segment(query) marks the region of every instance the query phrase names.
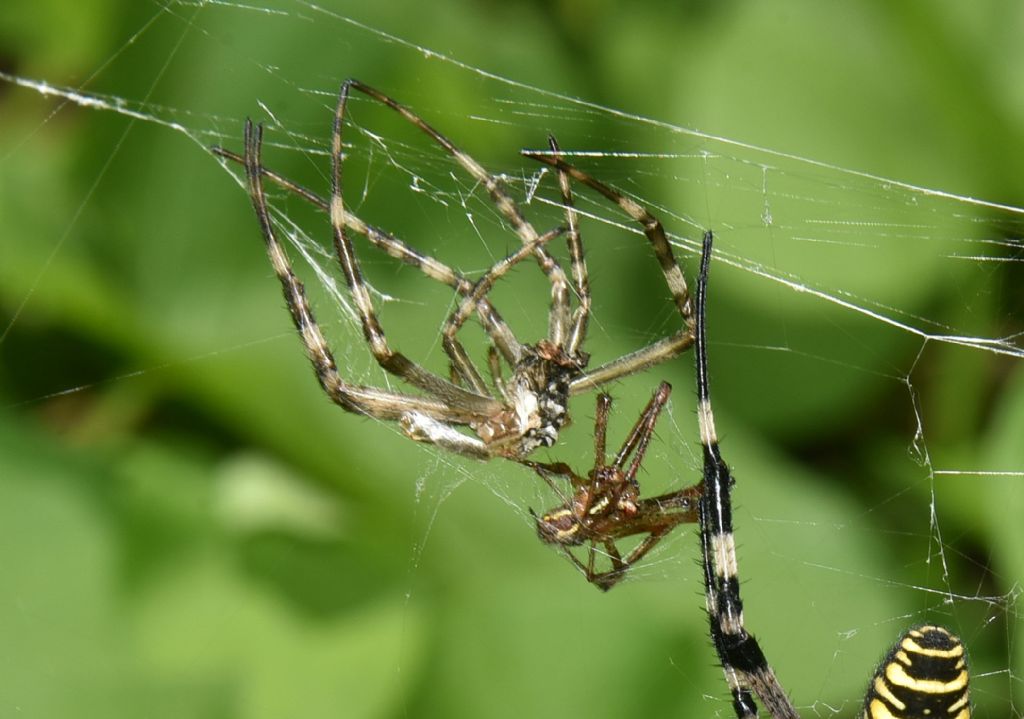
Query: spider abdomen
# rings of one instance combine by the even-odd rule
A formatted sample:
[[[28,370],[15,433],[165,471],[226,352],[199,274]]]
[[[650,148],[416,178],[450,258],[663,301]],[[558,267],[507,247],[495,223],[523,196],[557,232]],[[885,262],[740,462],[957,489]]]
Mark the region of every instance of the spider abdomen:
[[[536,523],[538,536],[544,543],[566,546],[577,546],[586,541],[587,537],[575,511],[568,506],[562,506],[537,518]]]
[[[968,684],[968,672],[964,647],[957,637],[941,627],[924,625],[912,629],[905,633],[881,663],[869,687],[864,706],[863,719],[930,719],[938,717],[949,719],[971,719]]]

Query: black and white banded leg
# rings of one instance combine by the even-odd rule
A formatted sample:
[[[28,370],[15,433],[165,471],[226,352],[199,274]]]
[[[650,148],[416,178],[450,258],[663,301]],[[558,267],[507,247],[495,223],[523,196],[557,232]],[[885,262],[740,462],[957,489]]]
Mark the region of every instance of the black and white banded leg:
[[[697,367],[698,416],[704,457],[703,479],[698,506],[706,601],[711,637],[731,692],[734,710],[738,719],[759,717],[755,697],[772,719],[799,719],[799,715],[779,681],[755,638],[747,632],[744,623],[731,511],[731,493],[733,481],[719,449],[710,400],[706,340],[706,311],[707,285],[712,245],[712,232],[705,233],[700,272],[696,289],[695,347]],[[908,630],[884,658],[871,681],[863,705],[862,719],[970,719],[969,678],[965,650],[959,639],[941,626],[923,625]]]
[[[701,265],[696,291],[696,318],[695,345],[697,368],[698,417],[704,456],[703,487],[698,506],[706,601],[711,637],[731,692],[737,718],[746,719],[759,716],[752,694],[759,698],[773,719],[799,719],[799,715],[778,681],[755,638],[745,630],[731,515],[731,488],[733,483],[728,468],[720,454],[710,402],[705,335],[707,282],[712,246],[712,234],[709,230],[704,237]]]

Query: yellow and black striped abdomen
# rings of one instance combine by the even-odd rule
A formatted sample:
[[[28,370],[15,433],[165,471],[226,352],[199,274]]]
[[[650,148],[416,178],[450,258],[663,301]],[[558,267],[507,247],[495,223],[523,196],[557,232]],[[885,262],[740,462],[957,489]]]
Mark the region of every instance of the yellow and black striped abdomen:
[[[864,719],[970,719],[971,711],[969,700],[967,659],[964,648],[958,637],[939,626],[923,625],[914,628],[905,633],[882,662],[874,676],[866,696],[863,715]]]

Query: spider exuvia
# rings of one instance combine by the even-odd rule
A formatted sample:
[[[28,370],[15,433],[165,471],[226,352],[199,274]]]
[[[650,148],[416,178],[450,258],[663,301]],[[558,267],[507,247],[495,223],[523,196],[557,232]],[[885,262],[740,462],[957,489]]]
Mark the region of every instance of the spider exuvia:
[[[696,290],[695,343],[698,415],[704,459],[703,479],[696,492],[706,601],[711,638],[731,692],[733,708],[738,719],[755,719],[758,715],[755,695],[772,719],[799,719],[799,715],[755,638],[745,629],[732,521],[731,492],[734,482],[720,452],[710,401],[705,329],[708,270],[711,256],[712,234],[706,232]],[[959,638],[940,626],[920,625],[905,632],[882,661],[871,680],[863,705],[863,719],[971,719],[966,652]]]
[[[220,157],[244,163],[250,194],[272,265],[282,286],[287,305],[324,393],[346,410],[386,420],[398,421],[407,436],[471,458],[484,459],[500,457],[521,461],[540,446],[551,446],[568,420],[569,397],[679,355],[693,343],[692,316],[687,286],[661,223],[642,206],[561,160],[556,140],[549,138],[550,151],[523,153],[557,168],[566,225],[539,234],[498,179],[417,115],[384,94],[352,78],[342,84],[334,117],[331,148],[331,193],[328,201],[263,167],[261,157],[262,127],[246,122],[244,156],[213,147]],[[392,235],[364,222],[346,209],[342,193],[343,128],[350,91],[357,91],[397,112],[441,146],[487,192],[504,221],[518,236],[522,245],[474,282],[437,259],[420,253]],[[571,189],[571,178],[585,184],[610,199],[638,223],[650,243],[683,323],[678,332],[588,371],[588,355],[583,350],[591,307],[589,280]],[[264,176],[329,212],[334,248],[372,354],[381,367],[421,391],[418,395],[355,384],[342,377],[274,228],[263,187]],[[456,291],[461,298],[441,330],[443,348],[450,361],[452,381],[427,370],[390,346],[377,316],[350,237],[352,232],[366,236],[372,244]],[[551,295],[547,337],[533,344],[520,342],[487,297],[492,287],[511,267],[533,256],[550,283]],[[477,317],[489,338],[487,382],[456,335],[473,314]],[[572,281],[544,245],[562,234],[566,237]],[[508,378],[502,378],[502,359],[510,370]]]

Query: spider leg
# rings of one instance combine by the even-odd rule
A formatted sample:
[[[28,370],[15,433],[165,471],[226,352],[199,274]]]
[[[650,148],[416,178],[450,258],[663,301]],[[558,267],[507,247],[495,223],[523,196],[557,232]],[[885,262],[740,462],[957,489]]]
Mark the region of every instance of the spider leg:
[[[611,465],[607,464],[606,453],[607,424],[612,405],[612,399],[606,394],[598,395],[594,434],[595,450],[595,466],[585,477],[578,475],[565,463],[537,463],[529,460],[522,462],[535,470],[557,494],[562,495],[552,478],[564,475],[572,484],[573,496],[564,500],[561,506],[544,515],[538,526],[542,541],[560,544],[576,565],[584,570],[589,582],[606,591],[619,582],[633,565],[639,561],[679,524],[698,522],[698,505],[703,493],[703,485],[699,484],[652,498],[639,499],[640,489],[635,478],[652,436],[657,420],[671,393],[671,385],[663,382],[654,393]],[[644,537],[624,559],[616,544],[617,540],[637,535]],[[599,544],[612,565],[607,571],[594,570]],[[588,542],[586,565],[569,548]],[[621,469],[632,456],[632,460],[624,473]]]
[[[633,459],[623,478],[631,484],[636,485],[635,477],[645,454],[654,431],[657,420],[668,399],[671,392],[671,385],[666,382],[661,382],[617,454],[613,463],[615,469],[620,470],[630,454],[634,453]]]
[[[628,215],[642,226],[644,232],[652,246],[678,310],[691,331],[693,327],[692,309],[688,289],[680,267],[676,261],[662,223],[643,206],[583,171],[564,161],[557,153],[549,154],[524,149],[522,155],[551,166],[590,187],[617,205]]]
[[[598,395],[596,402],[596,406],[594,440],[595,458],[594,466],[595,470],[607,467],[606,436],[609,417],[613,399],[608,395],[603,393]]]
[[[591,543],[589,554],[587,577],[588,581],[603,591],[607,591],[622,579],[629,568],[630,562],[623,559],[613,540],[607,540],[602,543],[611,564],[611,569],[601,572],[596,572],[594,568],[596,549],[595,543]]]
[[[534,253],[536,244],[544,244],[566,232],[563,226],[545,233],[496,263],[478,281],[470,294],[463,296],[458,306],[446,321],[442,331],[442,345],[454,364],[462,369],[465,374],[473,376],[473,381],[484,387],[483,380],[477,372],[463,346],[457,338],[457,333],[475,310],[477,303],[489,293],[498,279],[508,273],[510,269]]]
[[[688,288],[679,265],[676,260],[662,223],[643,206],[563,160],[555,151],[550,153],[532,150],[523,150],[522,155],[553,167],[577,181],[590,187],[618,206],[631,218],[642,226],[644,233],[652,247],[674,302],[684,322],[684,328],[673,335],[598,368],[574,380],[570,390],[575,394],[628,374],[634,373],[675,356],[686,350],[693,342],[693,316]]]
[[[566,463],[560,462],[548,463],[525,460],[520,463],[533,469],[564,502],[568,501],[570,497],[565,497],[562,492],[552,479],[552,477],[565,477],[574,489],[588,484],[589,480],[576,474]]]
[[[579,376],[570,383],[570,394],[574,395],[586,392],[625,376],[634,374],[678,356],[689,348],[694,343],[692,335],[687,328],[598,367]]]
[[[641,560],[679,524],[698,522],[698,502],[703,490],[702,484],[698,484],[680,490],[637,502],[637,512],[633,517],[624,519],[617,529],[618,538],[644,533],[648,535],[623,559],[614,544],[614,538],[606,540],[605,545],[613,567],[604,573],[596,573],[591,581],[606,591],[623,579],[629,569]]]
[[[574,286],[578,301],[578,306],[572,314],[568,337],[564,348],[567,355],[575,357],[586,336],[591,306],[591,299],[588,270],[586,265],[577,214],[574,205],[569,174],[559,168],[558,173],[559,184],[568,230],[566,234]],[[549,146],[555,157],[559,157],[560,149],[554,136],[549,136]]]
[[[493,346],[488,348],[488,365],[492,383],[501,399],[507,403],[509,399],[507,389],[502,374],[499,355],[496,349]]]
[[[569,547],[563,545],[562,549],[564,553],[581,572],[586,576],[589,582],[594,574],[593,566],[595,550],[593,542],[591,542],[588,551],[588,562],[585,564],[573,553]]]
[[[564,271],[553,256],[544,248],[536,230],[524,217],[518,205],[504,189],[499,178],[491,174],[473,158],[455,146],[452,142],[417,115],[387,95],[351,77],[343,84],[343,93],[347,94],[348,88],[355,89],[396,112],[431,138],[454,158],[459,165],[487,190],[497,209],[517,234],[523,245],[532,245],[532,253],[551,285],[551,306],[549,330],[549,338],[557,347],[564,347],[568,321],[569,284]]]
[[[620,559],[620,566],[606,573],[606,576],[601,578],[599,586],[606,591],[623,579],[629,569],[637,563],[670,533],[670,532],[680,521],[651,533],[638,545],[633,549],[625,559]],[[689,521],[697,521],[694,513],[694,519]]]
[[[449,286],[461,295],[467,295],[473,291],[474,283],[456,270],[434,258],[418,251],[393,235],[364,221],[345,209],[344,214],[344,223],[347,228],[367,238],[372,244],[403,263],[418,269],[430,278]],[[482,298],[477,305],[478,318],[492,342],[509,364],[515,365],[522,356],[522,346],[504,320],[487,298]],[[267,168],[261,167],[260,172],[265,177],[286,190],[300,197],[326,213],[330,211],[330,203],[319,195]],[[244,157],[222,147],[212,147],[211,152],[217,156],[244,165]]]
[[[344,204],[342,192],[342,132],[350,85],[347,81],[341,85],[333,124],[331,150],[332,161],[330,215],[333,233],[335,251],[360,318],[364,335],[377,362],[387,371],[423,390],[450,403],[473,408],[477,414],[485,416],[496,411],[497,401],[479,391],[479,387],[470,382],[475,391],[468,391],[427,370],[390,347],[376,314],[353,247],[346,230]]]
[[[703,572],[710,634],[732,695],[734,711],[739,719],[755,719],[758,715],[753,695],[757,696],[772,719],[799,719],[799,715],[778,680],[757,641],[745,628],[732,521],[731,494],[732,480],[729,470],[720,453],[710,401],[705,334],[707,282],[712,246],[711,232],[705,234],[696,294],[696,324],[695,329],[697,376],[698,416],[704,459],[703,488],[698,505]]]
[[[281,284],[287,306],[322,389],[338,405],[349,411],[385,420],[401,420],[404,425],[410,414],[427,417],[438,423],[467,424],[477,418],[477,413],[464,405],[452,405],[439,398],[411,396],[348,383],[340,377],[334,358],[322,334],[306,297],[303,283],[296,277],[282,246],[277,239],[266,203],[260,166],[262,128],[247,120],[245,128],[245,168],[251,200],[261,228],[270,262]],[[467,442],[460,448],[463,455],[476,456],[487,449],[480,440],[460,434]]]
[[[703,493],[704,488],[701,482],[688,487],[651,498],[640,500],[639,504],[642,510],[647,511],[652,514],[656,512],[672,519],[673,527],[677,524],[698,522],[697,503]],[[665,510],[678,510],[683,510],[683,512],[667,514]]]

